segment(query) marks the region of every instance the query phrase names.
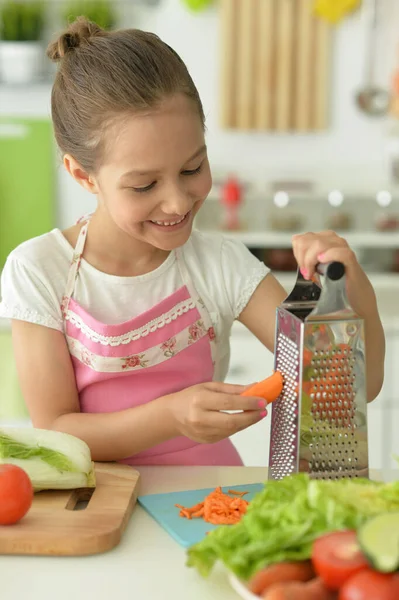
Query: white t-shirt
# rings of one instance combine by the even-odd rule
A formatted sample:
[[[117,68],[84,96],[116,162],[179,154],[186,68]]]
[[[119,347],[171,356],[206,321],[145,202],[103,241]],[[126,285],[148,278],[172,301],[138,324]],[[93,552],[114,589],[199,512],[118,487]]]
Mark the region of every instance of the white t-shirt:
[[[187,268],[197,291],[209,312],[216,332],[218,347],[218,363],[215,367],[215,380],[224,380],[227,373],[230,353],[229,340],[232,324],[246,306],[254,291],[270,270],[240,242],[231,240],[220,234],[209,234],[194,229],[191,236],[182,249]],[[19,246],[9,255],[2,273],[1,286],[0,318],[18,319],[63,331],[61,305],[74,250],[58,228],[48,233],[25,242]],[[101,272],[82,259],[73,295],[74,299],[97,320],[105,324],[117,324],[130,320],[149,309],[179,289],[183,285],[175,254],[171,252],[162,265],[150,273],[134,277],[120,277]]]

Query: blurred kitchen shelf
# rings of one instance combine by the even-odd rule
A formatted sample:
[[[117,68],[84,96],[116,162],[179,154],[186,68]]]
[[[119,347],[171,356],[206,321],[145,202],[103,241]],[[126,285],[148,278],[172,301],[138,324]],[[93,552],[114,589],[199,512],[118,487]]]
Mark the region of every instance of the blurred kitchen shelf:
[[[386,183],[386,185],[375,185],[372,191],[360,187],[356,189],[349,188],[349,183],[345,182],[341,187],[345,198],[344,206],[352,202],[371,202],[378,206],[376,202],[376,197],[379,192],[385,191],[391,195],[392,205],[399,201],[399,190],[397,185]],[[242,203],[249,205],[256,203],[264,203],[266,200],[272,202],[276,192],[270,189],[272,181],[265,179],[264,180],[253,182],[251,181],[247,183],[247,189]],[[302,192],[288,194],[290,199],[290,205],[294,206],[303,201],[309,202],[321,203],[328,207],[327,199],[330,191],[332,191],[322,178],[317,181],[317,189],[308,193]],[[220,186],[209,194],[206,201],[212,204],[220,203],[222,194]]]
[[[202,229],[211,233],[222,233],[228,238],[241,241],[247,246],[251,248],[289,248],[292,244],[292,233],[269,231],[227,231]],[[355,249],[366,248],[399,248],[399,232],[342,232],[342,235],[347,241],[350,246]]]

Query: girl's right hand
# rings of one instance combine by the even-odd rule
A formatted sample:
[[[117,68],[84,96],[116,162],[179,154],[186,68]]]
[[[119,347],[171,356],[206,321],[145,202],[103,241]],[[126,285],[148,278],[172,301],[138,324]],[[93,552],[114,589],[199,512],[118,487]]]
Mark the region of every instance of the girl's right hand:
[[[244,397],[239,395],[249,387],[215,382],[210,382],[193,386],[166,397],[168,405],[175,427],[179,434],[199,443],[214,443],[226,438],[258,422],[267,415],[265,399],[254,397]],[[241,411],[232,414],[221,411]]]

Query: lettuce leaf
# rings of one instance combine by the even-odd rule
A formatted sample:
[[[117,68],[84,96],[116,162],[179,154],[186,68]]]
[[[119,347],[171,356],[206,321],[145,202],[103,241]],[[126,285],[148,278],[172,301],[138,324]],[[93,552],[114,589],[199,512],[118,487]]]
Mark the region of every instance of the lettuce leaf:
[[[279,481],[266,482],[264,489],[255,496],[248,507],[247,513],[237,525],[219,527],[208,534],[206,538],[188,550],[187,566],[195,567],[204,577],[208,575],[217,561],[221,560],[227,568],[243,579],[249,579],[257,570],[273,563],[294,560],[304,560],[310,558],[312,546],[315,539],[324,533],[345,529],[356,529],[370,517],[383,512],[399,510],[399,482],[387,484],[371,481],[367,479],[313,480],[306,474],[297,474]]]
[[[6,463],[16,465],[25,470],[30,478],[35,491],[46,489],[75,489],[85,487],[95,487],[96,481],[94,466],[89,447],[83,440],[66,433],[29,427],[8,427],[0,428],[0,465]]]
[[[61,471],[79,472],[79,470],[66,455],[53,449],[41,446],[29,446],[26,444],[16,440],[11,437],[0,432],[0,457],[5,460],[11,458],[22,460],[30,460],[34,458],[38,458],[49,465],[56,468]]]

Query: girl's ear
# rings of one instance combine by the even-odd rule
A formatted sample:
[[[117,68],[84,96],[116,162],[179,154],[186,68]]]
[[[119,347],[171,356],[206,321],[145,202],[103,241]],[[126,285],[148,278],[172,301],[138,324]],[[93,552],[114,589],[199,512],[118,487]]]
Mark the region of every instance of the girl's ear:
[[[64,166],[70,175],[85,189],[89,192],[93,194],[98,194],[99,192],[97,184],[94,177],[90,176],[70,154],[66,154],[63,159]]]

